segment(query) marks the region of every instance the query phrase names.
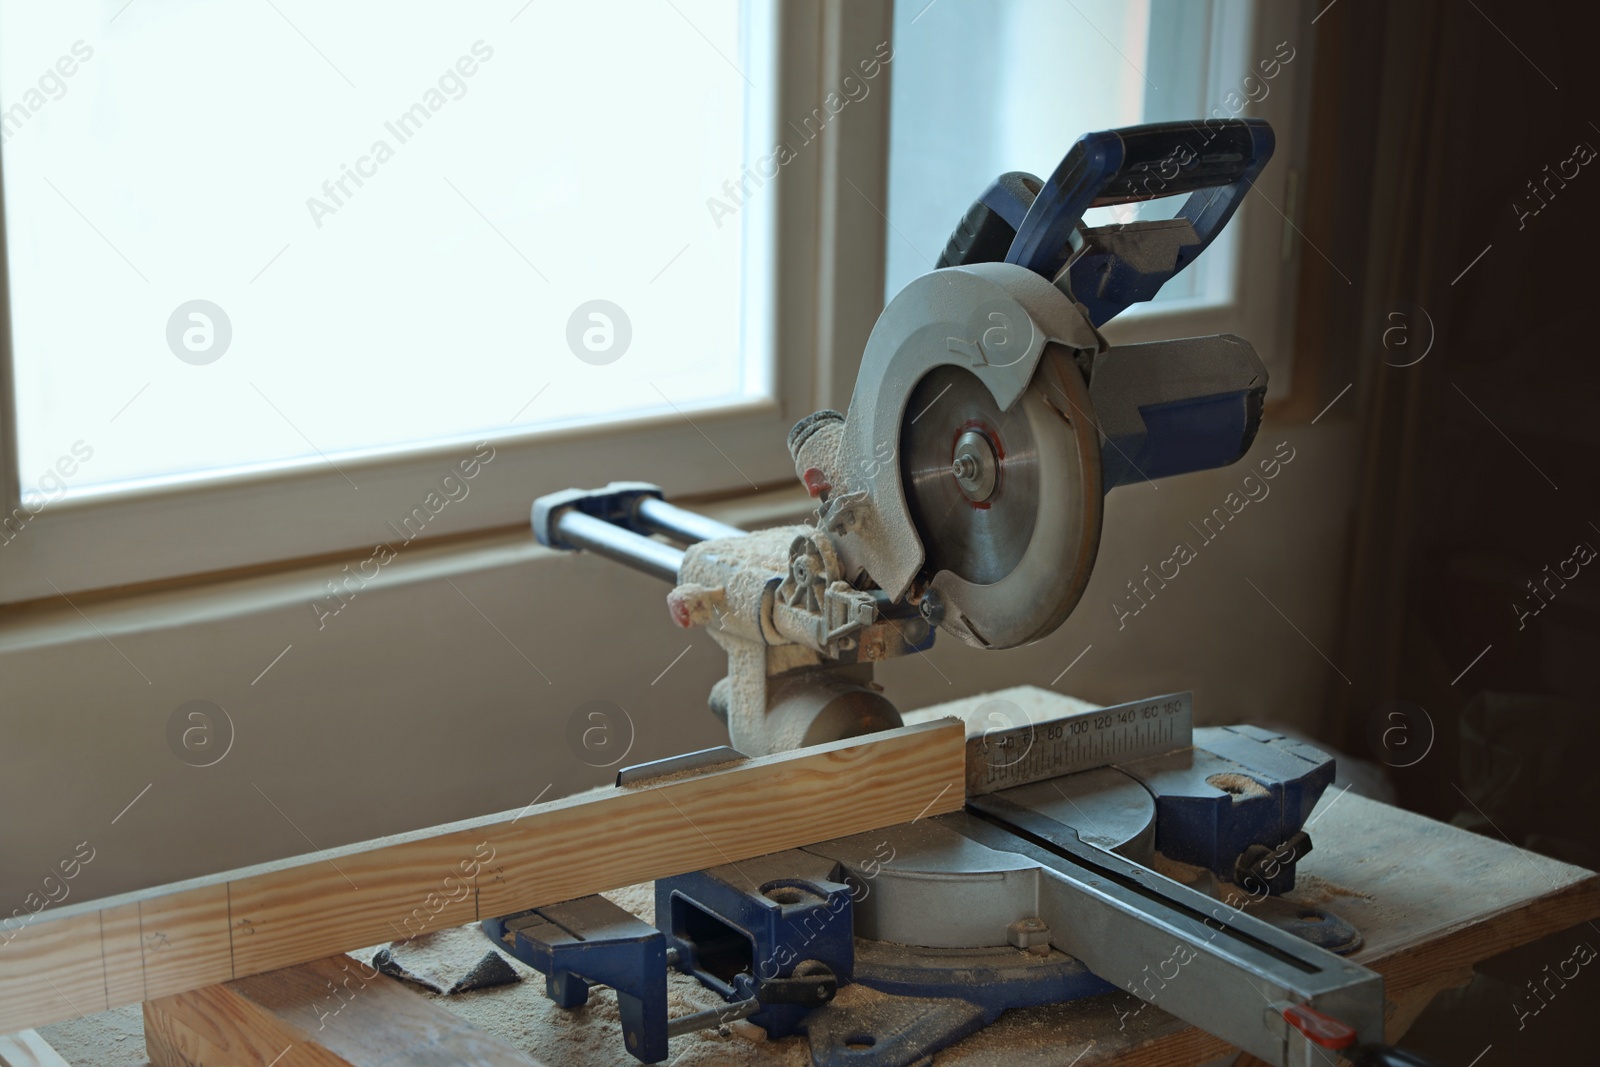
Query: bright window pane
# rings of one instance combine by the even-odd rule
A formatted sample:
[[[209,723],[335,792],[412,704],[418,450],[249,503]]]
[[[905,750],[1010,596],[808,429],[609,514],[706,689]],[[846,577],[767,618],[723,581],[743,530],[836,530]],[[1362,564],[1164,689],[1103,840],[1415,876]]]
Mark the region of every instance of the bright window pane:
[[[896,0],[894,78],[892,99],[887,290],[889,296],[932,267],[954,227],[977,196],[1000,174],[1019,169],[1046,179],[1078,137],[1088,132],[1148,122],[1212,116],[1247,23],[1245,3],[1202,0],[979,0]],[[1155,303],[1225,299],[1233,248],[1227,230],[1196,263],[1163,288]],[[1170,198],[1146,204],[1091,210],[1089,225],[1171,215],[1183,201]]]
[[[303,462],[518,430],[712,406],[769,395],[770,188],[730,217],[713,218],[706,202],[742,172],[748,143],[767,144],[774,65],[766,15],[731,0],[674,0],[674,4],[507,4],[228,2],[54,4],[0,1],[0,100],[22,486],[26,494],[58,492],[39,476],[81,441],[94,452],[69,481],[68,492],[211,472]]]

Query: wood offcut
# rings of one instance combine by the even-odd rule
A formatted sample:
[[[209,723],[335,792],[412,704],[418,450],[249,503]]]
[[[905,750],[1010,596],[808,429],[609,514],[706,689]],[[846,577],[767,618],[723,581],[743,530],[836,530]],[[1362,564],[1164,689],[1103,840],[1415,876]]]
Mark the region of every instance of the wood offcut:
[[[344,955],[146,1002],[143,1011],[147,1050],[152,1067],[224,1067],[236,1064],[275,1064],[281,1057],[285,1067],[485,1067],[541,1067],[535,1059],[406,988],[404,984]]]

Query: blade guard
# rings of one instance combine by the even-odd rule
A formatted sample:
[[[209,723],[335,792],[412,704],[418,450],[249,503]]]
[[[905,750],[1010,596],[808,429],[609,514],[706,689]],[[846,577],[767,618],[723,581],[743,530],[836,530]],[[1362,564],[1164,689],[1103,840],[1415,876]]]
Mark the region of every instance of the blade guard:
[[[1106,344],[1078,307],[1045,279],[1016,265],[989,263],[932,272],[913,281],[884,309],[868,341],[831,478],[832,493],[821,520],[834,535],[846,576],[867,575],[895,600],[903,599],[927,554],[910,514],[896,454],[903,421],[919,415],[906,409],[915,384],[934,367],[949,364],[970,371],[1005,410],[1020,402],[1045,403],[1037,393],[1025,398],[1049,347],[1055,350],[1051,381],[1059,380],[1060,455],[1076,457],[1072,469],[1053,472],[1057,489],[1042,500],[1051,521],[1081,526],[1091,545],[1079,576],[1058,556],[1019,573],[1038,579],[1030,594],[1021,599],[1008,582],[979,587],[943,571],[931,586],[948,608],[940,626],[979,647],[1011,647],[1042,636],[1036,617],[1057,616],[1060,603],[1075,604],[1098,541],[1102,489],[1098,432],[1094,430],[1087,389],[1072,357],[1102,351]],[[1023,611],[1015,626],[996,621],[1016,614],[1019,602],[1054,600],[1038,612]],[[979,618],[987,625],[975,629],[962,618]]]
[[[823,520],[841,534],[838,543],[846,574],[853,576],[863,571],[896,601],[903,597],[926,556],[907,507],[898,463],[892,453],[898,445],[902,420],[916,415],[905,410],[915,384],[933,367],[951,363],[975,374],[1003,409],[1009,409],[1028,388],[1047,343],[1055,342],[1075,351],[1100,352],[1106,343],[1073,304],[1045,280],[1021,267],[1005,264],[978,264],[921,275],[895,296],[877,320],[864,351],[832,481],[833,495]]]

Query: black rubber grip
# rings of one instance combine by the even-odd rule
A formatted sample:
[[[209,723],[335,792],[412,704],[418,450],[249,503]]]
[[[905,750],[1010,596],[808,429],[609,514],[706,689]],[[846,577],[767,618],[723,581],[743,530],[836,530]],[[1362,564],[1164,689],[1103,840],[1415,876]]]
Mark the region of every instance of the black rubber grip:
[[[1000,177],[967,211],[948,240],[935,267],[940,268],[975,263],[1004,261],[1023,217],[1041,187],[1038,179],[1024,172],[1009,172]],[[1015,221],[1007,221],[1007,213]]]
[[[948,240],[944,249],[935,266],[939,268],[982,262],[996,262],[1004,260],[1017,231],[1003,218],[980,200],[970,207]]]

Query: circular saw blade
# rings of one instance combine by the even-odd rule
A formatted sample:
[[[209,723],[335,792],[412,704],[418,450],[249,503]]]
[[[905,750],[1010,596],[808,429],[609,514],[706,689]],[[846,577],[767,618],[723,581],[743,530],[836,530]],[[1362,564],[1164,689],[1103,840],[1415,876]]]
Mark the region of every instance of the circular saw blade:
[[[923,540],[928,574],[946,569],[976,584],[993,584],[1012,571],[1021,559],[1033,535],[1038,509],[1038,460],[1033,433],[1021,404],[1003,412],[976,376],[961,367],[947,364],[934,369],[920,380],[912,392],[905,410],[916,415],[901,428],[902,483],[913,521]],[[984,499],[974,499],[963,489],[952,465],[959,442],[972,433],[986,441],[994,471],[994,488]]]
[[[1029,388],[1005,411],[975,374],[956,365],[936,366],[915,385],[906,404],[900,443],[902,484],[908,509],[925,551],[924,574],[933,593],[947,604],[940,626],[971,645],[1004,649],[1037,640],[1058,627],[1080,598],[1099,545],[1102,488],[1099,463],[1099,436],[1091,421],[1086,384],[1066,350],[1053,345],[1041,360]]]

